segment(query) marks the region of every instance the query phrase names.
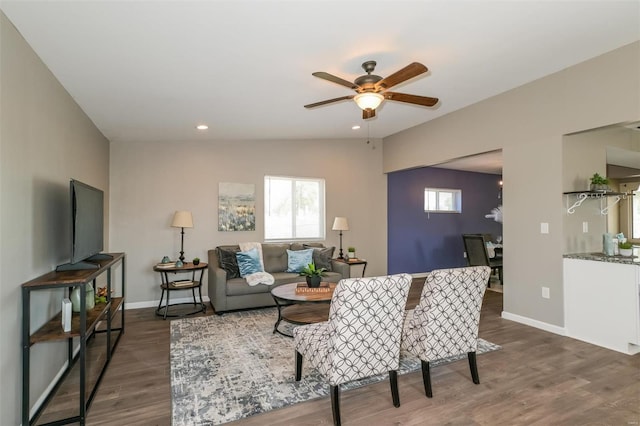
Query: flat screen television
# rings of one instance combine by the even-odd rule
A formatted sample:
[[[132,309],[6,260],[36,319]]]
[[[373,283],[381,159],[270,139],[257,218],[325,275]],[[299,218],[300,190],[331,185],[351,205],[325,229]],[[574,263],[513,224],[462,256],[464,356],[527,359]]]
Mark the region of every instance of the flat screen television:
[[[103,249],[104,217],[104,194],[102,190],[73,179],[70,182],[70,212],[71,244],[70,263],[58,266],[57,270],[90,269],[97,269],[98,265],[90,261],[102,259],[109,256],[99,255]]]

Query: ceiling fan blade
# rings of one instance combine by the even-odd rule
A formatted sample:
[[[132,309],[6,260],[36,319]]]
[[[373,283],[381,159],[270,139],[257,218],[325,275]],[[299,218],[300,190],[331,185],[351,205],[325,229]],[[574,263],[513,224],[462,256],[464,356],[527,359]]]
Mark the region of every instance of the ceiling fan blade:
[[[322,101],[318,102],[312,104],[304,105],[305,108],[312,108],[331,103],[340,101],[345,100],[354,99],[352,98],[356,95],[348,95],[350,96],[345,96]]]
[[[428,71],[428,68],[422,64],[414,62],[393,74],[381,80],[375,84],[376,90],[383,89],[388,89],[394,86],[410,79],[424,73]]]
[[[439,100],[438,98],[435,98],[394,92],[384,92],[383,95],[387,101],[388,100],[408,103],[431,107],[435,105]]]
[[[354,90],[358,88],[359,86],[352,82],[350,82],[341,78],[325,72],[313,72],[312,75],[319,78],[327,80]]]
[[[369,119],[375,117],[375,110],[373,109],[368,108],[368,109],[363,110],[363,118],[364,120]]]

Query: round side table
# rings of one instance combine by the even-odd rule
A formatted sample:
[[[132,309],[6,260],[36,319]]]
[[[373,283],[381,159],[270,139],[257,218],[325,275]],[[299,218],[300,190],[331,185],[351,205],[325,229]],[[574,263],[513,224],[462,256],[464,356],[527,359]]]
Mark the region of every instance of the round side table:
[[[183,317],[189,315],[206,312],[206,306],[202,299],[201,289],[204,272],[209,264],[200,262],[198,265],[188,262],[181,267],[177,267],[173,264],[166,265],[162,264],[155,265],[153,270],[160,273],[162,282],[160,286],[162,290],[161,298],[157,309],[156,310],[156,315],[161,316],[165,319],[168,317]],[[170,303],[170,295],[172,291],[177,291],[180,290],[191,290],[194,302]],[[179,305],[193,305],[195,310],[180,314],[169,314],[169,307]],[[191,273],[190,279],[174,280],[169,280],[169,273],[177,274],[180,273]],[[196,298],[196,288],[198,290],[199,302]],[[166,291],[166,303],[163,305],[165,293]],[[200,272],[197,278],[198,271]]]

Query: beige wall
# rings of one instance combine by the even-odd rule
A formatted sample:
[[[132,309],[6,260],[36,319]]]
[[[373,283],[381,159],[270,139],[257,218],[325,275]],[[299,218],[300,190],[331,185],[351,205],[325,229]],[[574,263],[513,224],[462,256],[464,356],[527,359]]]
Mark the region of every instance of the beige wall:
[[[22,382],[21,371],[21,284],[51,270],[69,260],[69,179],[75,178],[105,190],[108,201],[109,170],[109,146],[108,142],[43,64],[4,15],[0,12],[0,322],[2,329],[0,336],[0,382],[2,386],[0,402],[0,417],[2,424],[20,424]],[[32,346],[32,404],[66,359],[66,343],[60,342]],[[37,327],[60,310],[62,292],[45,292],[33,294],[33,313],[31,317],[33,328]]]
[[[636,42],[593,59],[385,139],[384,171],[388,172],[437,163],[458,157],[496,149],[503,149],[504,211],[505,222],[503,230],[505,243],[504,272],[505,281],[504,300],[505,316],[541,327],[561,332],[564,324],[562,272],[562,255],[564,251],[563,222],[565,215],[563,169],[563,135],[613,124],[640,120],[640,43]],[[542,286],[550,288],[551,299],[543,299],[540,291]],[[550,234],[540,234],[541,222],[549,223]],[[587,165],[582,173],[588,177],[593,166]]]
[[[111,161],[111,246],[115,251],[126,251],[128,261],[127,303],[131,306],[158,305],[160,276],[151,269],[165,254],[175,259],[180,249],[179,229],[169,227],[175,210],[191,210],[194,218],[194,228],[185,230],[185,257],[190,260],[196,256],[206,260],[207,250],[222,244],[233,244],[242,241],[264,241],[263,210],[263,180],[265,175],[278,175],[322,178],[326,179],[326,212],[327,230],[325,244],[339,246],[338,232],[330,230],[335,216],[346,216],[351,229],[343,234],[343,248],[355,245],[359,256],[368,260],[367,275],[386,274],[386,177],[382,172],[382,150],[378,140],[376,150],[362,140],[304,140],[300,141],[248,141],[173,143],[172,144],[112,142]],[[217,210],[218,182],[232,182],[256,184],[256,232],[219,232]]]

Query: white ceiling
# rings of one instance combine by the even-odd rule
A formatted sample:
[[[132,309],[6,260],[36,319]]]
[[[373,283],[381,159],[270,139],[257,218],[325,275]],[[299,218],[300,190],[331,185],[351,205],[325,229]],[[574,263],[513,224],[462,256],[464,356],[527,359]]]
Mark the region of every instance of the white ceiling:
[[[627,1],[348,1],[307,0],[303,1],[131,1],[0,1],[0,7],[71,95],[110,141],[169,141],[239,139],[304,139],[385,137],[640,39],[640,1]],[[359,66],[368,59],[379,62],[375,73],[384,77],[414,61],[424,63],[431,72],[395,87],[394,91],[436,97],[442,100],[434,109],[386,101],[375,119],[363,123],[360,110],[351,100],[309,110],[302,105],[354,93],[347,88],[313,77],[310,73],[322,70],[351,81],[365,72]],[[211,129],[201,133],[194,128],[197,123],[207,123]],[[352,131],[351,126],[361,124],[361,130]]]

